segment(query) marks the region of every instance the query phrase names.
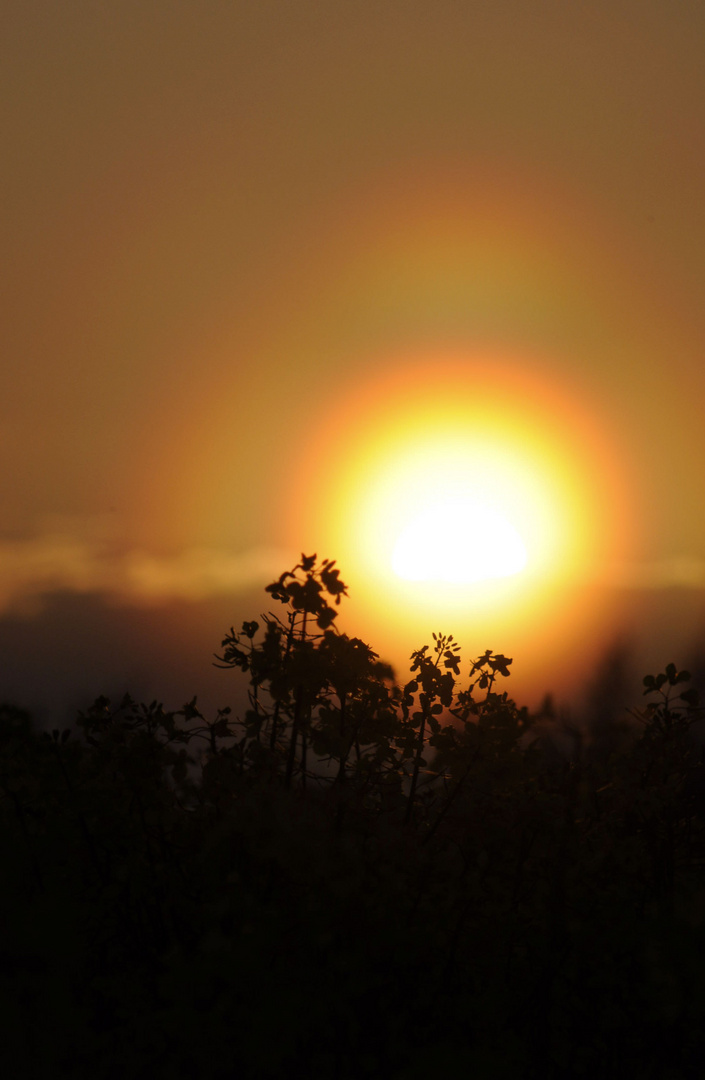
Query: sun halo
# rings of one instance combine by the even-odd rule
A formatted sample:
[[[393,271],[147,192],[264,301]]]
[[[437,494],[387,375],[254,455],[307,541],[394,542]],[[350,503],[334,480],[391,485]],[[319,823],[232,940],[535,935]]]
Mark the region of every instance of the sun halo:
[[[456,362],[451,358],[446,364],[399,366],[337,395],[341,406],[313,432],[298,470],[302,482],[292,487],[292,536],[304,526],[310,548],[336,558],[357,605],[400,623],[437,617],[494,617],[527,622],[570,582],[589,577],[593,564],[613,550],[620,535],[626,536],[627,509],[612,447],[582,401],[567,396],[553,380],[542,380],[520,365]]]

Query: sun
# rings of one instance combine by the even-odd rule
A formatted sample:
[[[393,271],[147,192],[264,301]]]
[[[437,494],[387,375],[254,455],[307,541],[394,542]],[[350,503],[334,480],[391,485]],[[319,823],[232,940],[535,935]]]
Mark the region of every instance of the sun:
[[[351,527],[357,563],[382,587],[405,586],[407,601],[477,603],[480,597],[495,598],[502,579],[518,587],[556,562],[563,539],[560,520],[541,471],[525,446],[516,446],[500,431],[451,429],[426,422],[422,432],[412,431],[386,445],[384,454],[377,455],[372,468],[360,477],[353,502],[355,512]]]
[[[412,362],[407,357],[365,382],[348,385],[307,442],[296,466],[299,478],[289,493],[291,536],[305,535],[310,550],[332,552],[345,574],[356,613],[366,611],[399,636],[410,634],[412,625],[425,629],[429,619],[452,619],[454,625],[478,625],[529,626],[546,620],[550,604],[563,602],[573,584],[596,580],[602,564],[629,542],[630,500],[619,469],[620,453],[599,423],[589,402],[533,371],[528,360],[514,362],[498,357],[449,357],[432,354]]]
[[[410,581],[435,581],[461,585],[514,575],[523,570],[527,562],[527,551],[519,532],[504,516],[476,499],[467,498],[436,500],[421,509],[401,531],[392,554],[392,568],[398,577]]]

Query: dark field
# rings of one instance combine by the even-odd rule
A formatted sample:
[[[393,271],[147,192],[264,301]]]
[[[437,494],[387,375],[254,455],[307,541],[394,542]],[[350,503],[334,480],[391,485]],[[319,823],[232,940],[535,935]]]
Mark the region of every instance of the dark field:
[[[490,650],[467,662],[451,637],[439,635],[412,656],[411,680],[401,686],[367,644],[334,629],[338,603],[346,591],[333,564],[310,557],[269,587],[272,615],[224,636],[221,664],[245,673],[250,698],[239,712],[202,713],[195,700],[180,710],[101,698],[64,731],[40,732],[23,710],[6,704],[0,715],[3,894],[3,1036],[6,1058],[24,1062],[23,1075],[60,1077],[285,1078],[300,1075],[415,1078],[446,1071],[484,1077],[697,1076],[703,1052],[705,869],[705,787],[699,699],[689,674],[672,666],[644,680],[642,702],[615,721],[606,687],[583,724],[518,707],[504,689],[513,660]]]

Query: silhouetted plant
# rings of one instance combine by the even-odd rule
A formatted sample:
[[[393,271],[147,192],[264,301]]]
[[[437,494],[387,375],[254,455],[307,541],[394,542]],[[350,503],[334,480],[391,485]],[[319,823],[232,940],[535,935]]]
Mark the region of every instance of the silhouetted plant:
[[[264,636],[257,642],[258,622],[244,622],[240,634],[232,629],[222,642],[223,654],[217,657],[218,666],[236,668],[250,675],[249,708],[244,719],[246,751],[253,764],[267,763],[274,772],[282,770],[287,788],[297,774],[303,787],[311,774],[308,752],[312,742],[319,759],[336,762],[335,783],[342,786],[348,777],[353,750],[357,775],[364,776],[374,762],[380,769],[389,760],[396,716],[395,697],[389,685],[394,674],[365,643],[331,628],[337,615],[330,601],[338,605],[347,590],[333,561],[302,555],[301,562],[266,588],[268,593],[287,608],[284,618],[273,613],[263,616]],[[269,751],[268,757],[262,753],[263,740]]]
[[[430,738],[441,733],[440,715],[451,708],[455,683],[454,677],[459,675],[459,646],[453,641],[453,637],[433,633],[434,644],[433,653],[429,656],[429,645],[424,646],[412,654],[411,672],[417,675],[405,684],[402,699],[403,726],[399,743],[403,761],[410,758],[412,767],[405,821],[409,823],[412,817],[420,768],[429,764],[423,756],[426,744]],[[412,713],[411,709],[416,703],[417,707]]]

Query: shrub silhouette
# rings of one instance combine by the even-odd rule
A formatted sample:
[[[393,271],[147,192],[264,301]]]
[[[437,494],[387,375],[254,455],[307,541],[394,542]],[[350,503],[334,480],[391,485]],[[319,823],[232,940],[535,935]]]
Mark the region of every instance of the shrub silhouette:
[[[499,688],[513,661],[489,650],[466,662],[454,637],[439,633],[411,655],[410,678],[400,686],[370,646],[338,629],[336,616],[347,591],[333,562],[306,555],[267,589],[279,609],[226,634],[216,663],[247,678],[250,699],[242,717],[225,708],[206,719],[194,698],[181,709],[99,698],[71,730],[37,733],[25,711],[7,704],[0,709],[0,830],[4,876],[2,960],[4,1047],[26,1075],[281,1078],[310,1072],[339,1077],[420,1077],[444,1067],[488,1077],[693,1076],[702,1058],[701,1019],[705,987],[699,955],[703,942],[705,770],[698,726],[703,714],[687,674],[672,665],[643,681],[647,703],[634,710],[631,742],[568,758],[549,753],[529,714]]]
[[[249,705],[240,746],[249,763],[276,772],[284,765],[284,785],[289,788],[297,776],[303,788],[310,777],[308,748],[312,748],[318,759],[336,763],[334,784],[341,786],[353,778],[364,786],[372,784],[372,773],[385,767],[392,758],[391,743],[396,730],[396,707],[398,696],[390,685],[394,674],[364,642],[332,629],[337,614],[329,600],[338,604],[347,591],[332,561],[316,562],[316,556],[302,556],[301,562],[266,590],[286,607],[284,618],[275,614],[264,616],[264,633],[260,641],[255,640],[260,628],[258,622],[244,622],[240,634],[232,629],[222,642],[223,655],[216,658],[221,666],[237,668],[250,674]]]

